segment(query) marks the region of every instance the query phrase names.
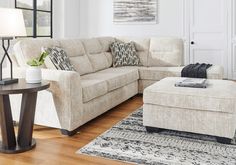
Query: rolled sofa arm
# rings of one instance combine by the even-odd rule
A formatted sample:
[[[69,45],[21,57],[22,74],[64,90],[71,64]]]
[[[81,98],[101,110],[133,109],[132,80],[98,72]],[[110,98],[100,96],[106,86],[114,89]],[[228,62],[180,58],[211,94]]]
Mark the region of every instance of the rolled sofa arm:
[[[81,118],[82,114],[83,103],[82,102],[82,91],[80,74],[74,71],[50,70],[52,69],[42,69],[42,76],[43,80],[46,80],[50,82],[50,88],[47,90],[52,93],[57,113],[59,121],[61,125],[61,128],[66,130],[71,131],[75,129],[82,124],[81,120],[78,120]],[[25,78],[25,76],[26,68],[17,67],[19,68],[14,67],[14,71],[13,71],[15,79],[16,78]],[[5,70],[4,73],[6,73]]]

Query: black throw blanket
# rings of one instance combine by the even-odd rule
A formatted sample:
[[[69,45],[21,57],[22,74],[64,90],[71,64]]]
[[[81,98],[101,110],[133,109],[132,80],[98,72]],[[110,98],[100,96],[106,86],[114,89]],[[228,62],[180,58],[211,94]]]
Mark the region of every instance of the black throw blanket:
[[[203,63],[201,64],[197,63],[195,64],[190,64],[183,68],[181,72],[181,77],[199,78],[207,78],[207,69],[213,65],[211,64],[207,64]]]

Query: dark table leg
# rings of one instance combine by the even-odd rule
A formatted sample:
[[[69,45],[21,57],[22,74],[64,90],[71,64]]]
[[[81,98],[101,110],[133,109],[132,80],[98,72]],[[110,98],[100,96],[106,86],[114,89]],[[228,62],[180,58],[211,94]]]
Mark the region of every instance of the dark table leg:
[[[10,104],[9,96],[7,95],[0,95],[0,120],[2,137],[2,141],[0,145],[0,152],[5,153],[18,153],[27,151],[35,147],[36,143],[34,139],[32,139],[33,128],[35,112],[37,96],[37,92],[32,92],[34,93],[24,93],[22,97],[21,109],[20,116],[19,126],[18,130],[17,143],[16,141],[13,123]]]
[[[2,141],[0,148],[0,152],[4,150],[9,150],[13,149],[14,150],[16,146],[16,142],[14,129],[12,117],[11,110],[10,101],[9,99],[9,95],[0,95],[0,123],[1,127]]]
[[[17,139],[18,145],[22,148],[27,148],[31,149],[31,148],[35,147],[36,143],[35,142],[32,138],[33,128],[34,122],[35,112],[37,97],[37,92],[32,92],[34,93],[24,93],[22,97],[22,101],[21,108],[19,124],[18,135]]]

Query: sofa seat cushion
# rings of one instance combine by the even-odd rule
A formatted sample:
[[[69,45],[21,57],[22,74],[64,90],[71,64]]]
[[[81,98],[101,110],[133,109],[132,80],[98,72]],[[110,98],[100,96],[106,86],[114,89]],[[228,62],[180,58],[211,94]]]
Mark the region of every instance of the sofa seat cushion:
[[[184,67],[183,66],[181,67],[139,67],[139,69],[140,79],[145,80],[157,80],[157,81],[167,77],[179,77],[181,76],[181,72]],[[207,71],[207,78],[210,79],[222,79],[224,74],[223,67],[215,65],[215,66],[210,67]]]
[[[82,80],[101,80],[106,82],[108,88],[108,92],[119,88],[129,84],[139,79],[138,68],[134,67],[121,67],[117,68],[110,68],[94,73],[82,76]]]
[[[181,76],[181,71],[183,67],[140,67],[139,69],[140,79],[145,80],[157,80],[157,81],[167,77],[177,77]]]
[[[144,104],[156,105],[169,107],[180,108],[191,110],[211,111],[213,112],[236,113],[236,83],[232,81],[222,80],[208,80],[208,88],[197,88],[179,87],[175,87],[175,83],[184,78],[174,77],[169,77],[162,80],[148,87],[144,91]]]
[[[84,103],[89,101],[100,96],[105,95],[108,91],[108,89],[107,84],[105,80],[88,79],[86,79],[82,78],[81,84],[82,86],[82,91],[83,101]]]

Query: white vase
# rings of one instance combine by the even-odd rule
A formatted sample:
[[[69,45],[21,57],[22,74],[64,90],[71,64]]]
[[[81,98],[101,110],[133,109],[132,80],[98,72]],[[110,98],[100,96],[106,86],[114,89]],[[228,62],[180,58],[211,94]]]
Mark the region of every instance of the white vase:
[[[26,73],[26,82],[29,83],[33,84],[36,83],[41,83],[42,79],[42,77],[41,68],[37,67],[31,67],[31,66],[27,68]]]

